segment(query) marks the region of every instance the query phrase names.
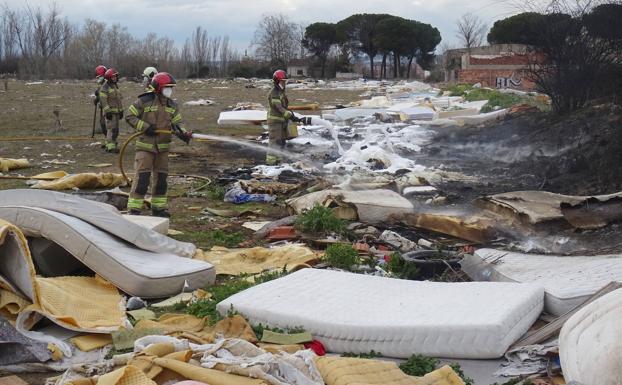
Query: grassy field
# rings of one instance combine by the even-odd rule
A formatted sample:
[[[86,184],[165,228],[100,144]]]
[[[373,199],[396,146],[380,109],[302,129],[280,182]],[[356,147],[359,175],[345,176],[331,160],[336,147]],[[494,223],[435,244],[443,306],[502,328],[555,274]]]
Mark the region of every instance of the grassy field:
[[[6,93],[0,86],[0,157],[28,159],[33,167],[17,171],[25,176],[62,169],[70,173],[85,172],[118,172],[117,155],[105,153],[96,143],[103,140],[102,134],[90,139],[94,107],[90,96],[96,87],[95,81],[47,81],[42,84],[28,84],[22,81],[9,81]],[[251,139],[256,137],[263,131],[259,126],[218,127],[217,119],[220,112],[239,102],[250,102],[266,104],[267,90],[256,88],[245,88],[243,84],[224,80],[195,82],[182,80],[178,83],[173,96],[178,102],[187,127],[197,132]],[[171,199],[172,227],[185,233],[180,239],[197,242],[204,247],[212,246],[218,238],[209,238],[208,233],[217,227],[228,234],[240,232],[245,240],[250,232],[239,225],[252,218],[235,219],[214,217],[207,218],[200,210],[206,207],[223,209],[234,208],[239,211],[251,209],[259,213],[256,218],[278,218],[287,214],[283,203],[235,206],[222,202],[222,198],[208,191],[198,196],[188,197],[186,191],[204,182],[170,177],[169,182]],[[215,180],[226,169],[263,163],[264,154],[217,142],[192,142],[189,147],[175,139],[170,165],[171,173],[207,176]],[[322,104],[346,103],[360,99],[358,91],[330,90],[313,91],[291,90],[287,93],[291,103],[318,102]],[[120,85],[126,109],[143,90],[139,84],[121,81]],[[27,188],[24,180],[0,180],[0,189]],[[216,103],[210,106],[185,106],[183,102],[208,98]],[[126,171],[132,172],[134,147],[130,146],[124,161]],[[131,134],[131,128],[122,121],[119,143]],[[59,110],[64,130],[55,130],[54,110]],[[107,167],[92,167],[104,163],[112,164]],[[38,140],[24,140],[23,137],[38,137]],[[66,164],[52,164],[53,160],[70,163]]]

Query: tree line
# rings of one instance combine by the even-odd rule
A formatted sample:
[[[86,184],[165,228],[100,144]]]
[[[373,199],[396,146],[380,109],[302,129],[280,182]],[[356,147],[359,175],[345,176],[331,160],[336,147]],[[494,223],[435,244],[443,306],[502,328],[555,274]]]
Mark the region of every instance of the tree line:
[[[191,77],[217,77],[226,76],[230,73],[232,65],[241,61],[241,55],[231,47],[228,36],[209,36],[206,30],[199,26],[194,30],[181,49],[176,47],[173,39],[152,33],[141,39],[135,38],[120,23],[111,25],[88,18],[80,25],[74,25],[61,16],[60,9],[53,3],[47,10],[26,6],[14,9],[5,4],[0,10],[0,73],[12,73],[21,78],[92,78],[94,69],[99,64],[115,67],[123,76],[138,77],[146,66],[151,66],[171,72],[182,78]]]
[[[377,75],[381,78],[387,78],[387,59],[392,59],[393,78],[410,77],[413,60],[424,68],[429,68],[432,63],[436,46],[441,42],[441,36],[438,29],[421,22],[387,14],[356,14],[334,24],[321,22],[313,23],[306,28],[302,42],[304,47],[319,60],[321,68],[321,77],[325,76],[326,64],[330,54],[334,52],[337,60],[343,64],[360,55],[365,55],[369,61],[369,77],[373,78]],[[380,73],[376,75],[375,68],[375,59],[381,56]]]

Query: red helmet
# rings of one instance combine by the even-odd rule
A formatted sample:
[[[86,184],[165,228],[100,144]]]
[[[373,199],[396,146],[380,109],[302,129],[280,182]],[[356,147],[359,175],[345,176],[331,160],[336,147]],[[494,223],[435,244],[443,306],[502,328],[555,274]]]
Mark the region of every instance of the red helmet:
[[[111,68],[105,71],[104,78],[107,80],[112,80],[113,77],[118,75],[118,72],[113,68]]]
[[[159,72],[152,79],[150,84],[153,89],[155,93],[160,93],[164,87],[176,86],[176,81],[173,76],[166,72]]]
[[[107,69],[106,67],[102,65],[98,65],[95,70],[96,74],[96,77],[100,77],[104,76]]]
[[[276,70],[273,75],[273,80],[276,82],[283,80],[287,80],[288,78],[286,72],[283,70]]]

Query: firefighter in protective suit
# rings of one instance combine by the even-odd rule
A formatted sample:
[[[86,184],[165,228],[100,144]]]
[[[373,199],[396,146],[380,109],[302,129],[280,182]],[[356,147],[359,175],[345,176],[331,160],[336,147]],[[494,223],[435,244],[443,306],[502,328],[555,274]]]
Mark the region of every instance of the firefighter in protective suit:
[[[151,91],[143,94],[130,106],[125,120],[137,131],[143,133],[136,142],[135,173],[128,202],[128,209],[130,214],[139,215],[144,205],[144,198],[150,185],[152,172],[154,177],[151,202],[152,216],[169,217],[167,195],[168,157],[171,141],[172,132],[188,145],[193,134],[183,127],[180,111],[176,103],[171,97],[176,81],[171,75],[165,72],[160,72],[154,76],[151,82]],[[155,132],[162,130],[170,133],[164,133]]]
[[[124,110],[123,112],[122,96],[118,86],[118,72],[113,68],[109,68],[105,73],[104,77],[106,81],[102,86],[99,93],[100,102],[106,119],[106,127],[107,131],[106,138],[106,151],[118,153],[119,151],[117,140],[119,132],[119,121],[123,116]]]
[[[273,75],[274,86],[268,96],[268,101],[269,107],[267,119],[269,134],[269,145],[266,157],[266,163],[270,165],[278,164],[280,161],[278,154],[270,150],[280,149],[284,148],[288,135],[288,121],[301,122],[301,119],[297,118],[288,108],[289,103],[285,91],[287,79],[286,71],[281,70],[276,70]]]
[[[143,82],[142,84],[144,88],[145,86],[146,92],[151,92],[150,85],[153,78],[158,72],[156,68],[151,66],[145,68],[142,75],[143,77]]]
[[[96,80],[98,87],[94,93],[95,97],[93,100],[94,104],[99,110],[99,120],[102,134],[106,137],[106,128],[105,119],[99,97],[99,93],[101,88],[105,82],[104,76],[107,69],[104,65],[98,65],[95,70],[96,76]],[[105,149],[105,144],[101,146]]]

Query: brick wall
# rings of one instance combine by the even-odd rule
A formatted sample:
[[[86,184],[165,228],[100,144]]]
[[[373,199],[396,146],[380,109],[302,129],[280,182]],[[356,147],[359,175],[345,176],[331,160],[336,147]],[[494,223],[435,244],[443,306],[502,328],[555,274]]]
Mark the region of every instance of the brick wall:
[[[458,82],[461,83],[473,84],[480,83],[485,87],[496,88],[509,88],[527,91],[533,91],[535,88],[535,84],[528,79],[524,70],[510,70],[488,69],[467,69],[458,71]]]
[[[469,64],[472,65],[522,65],[526,66],[530,63],[531,57],[528,55],[507,54],[493,57],[477,57],[477,55],[474,55],[469,58]]]

